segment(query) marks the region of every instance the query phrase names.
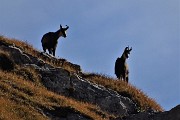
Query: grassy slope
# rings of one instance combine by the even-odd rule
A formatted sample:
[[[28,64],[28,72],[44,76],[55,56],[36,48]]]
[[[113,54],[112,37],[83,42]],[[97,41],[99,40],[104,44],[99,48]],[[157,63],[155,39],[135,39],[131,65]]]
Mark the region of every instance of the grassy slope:
[[[100,110],[97,106],[87,103],[80,102],[60,95],[54,93],[47,90],[41,83],[37,73],[33,69],[29,68],[21,68],[16,64],[16,70],[9,72],[0,71],[0,106],[2,106],[0,109],[0,119],[12,119],[10,118],[19,119],[36,119],[40,120],[43,119],[47,119],[47,117],[42,115],[42,111],[40,109],[44,108],[49,110],[53,110],[54,106],[59,107],[65,107],[70,108],[94,119],[102,119],[102,113],[107,119],[110,117],[115,117]],[[152,108],[158,111],[162,111],[161,106],[157,104],[154,100],[150,98],[146,95],[140,90],[136,88],[129,84],[123,83],[125,82],[115,80],[104,75],[92,74],[85,74],[85,72],[83,76],[91,81],[117,91],[121,94],[129,97],[136,102],[139,107],[139,111],[143,111],[149,108]],[[13,39],[6,38],[0,35],[0,41],[3,41],[9,44],[14,44],[20,48],[27,53],[39,58],[44,61],[56,67],[60,66],[57,61],[50,60],[43,57],[40,52],[35,49],[30,45],[24,42]],[[75,71],[68,66],[62,66],[66,69],[70,71]],[[8,57],[8,53],[4,53],[2,51],[0,52]],[[31,74],[31,79],[28,74]]]
[[[107,88],[108,88],[112,89],[116,91],[123,96],[128,97],[134,101],[137,105],[138,107],[138,111],[140,112],[145,111],[151,108],[152,109],[159,111],[163,111],[162,107],[157,103],[156,102],[156,101],[151,98],[150,98],[139,89],[135,87],[129,83],[127,84],[126,82],[117,80],[117,79],[112,78],[107,76],[108,75],[103,75],[91,73],[92,74],[84,74],[84,78],[88,79],[88,80],[97,84],[105,86]]]
[[[42,115],[42,111],[40,111],[40,109],[53,110],[54,107],[59,108],[63,107],[64,108],[69,108],[82,114],[86,116],[88,116],[94,119],[101,119],[101,116],[99,115],[94,111],[92,111],[93,109],[97,111],[98,111],[108,117],[109,117],[107,113],[102,112],[98,107],[90,104],[77,101],[54,93],[49,91],[41,85],[41,84],[37,78],[39,77],[34,73],[32,73],[31,69],[31,74],[35,75],[33,76],[34,80],[33,82],[27,79],[28,78],[25,79],[23,78],[27,76],[22,77],[22,76],[16,74],[16,72],[12,73],[13,72],[6,72],[0,71],[0,107],[1,105],[0,114],[0,119],[22,119],[36,119],[38,120],[47,119],[46,117]],[[20,69],[18,69],[18,71],[25,71]]]

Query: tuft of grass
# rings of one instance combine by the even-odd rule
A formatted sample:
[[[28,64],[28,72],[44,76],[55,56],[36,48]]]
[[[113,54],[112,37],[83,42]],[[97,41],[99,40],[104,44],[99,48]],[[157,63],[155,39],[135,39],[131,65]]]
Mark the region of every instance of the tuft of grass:
[[[157,111],[163,111],[163,109],[154,99],[150,98],[139,89],[138,89],[129,83],[127,83],[123,81],[109,77],[110,76],[94,73],[90,73],[92,74],[84,74],[83,77],[89,80],[94,83],[101,85],[116,91],[121,95],[125,97],[129,97],[131,99],[137,104],[138,108],[138,112],[140,112],[145,111],[149,109],[153,109]]]

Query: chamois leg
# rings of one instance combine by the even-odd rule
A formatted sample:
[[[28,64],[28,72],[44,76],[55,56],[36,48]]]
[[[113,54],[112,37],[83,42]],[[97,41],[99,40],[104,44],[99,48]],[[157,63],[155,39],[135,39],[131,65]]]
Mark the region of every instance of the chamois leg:
[[[43,45],[42,45],[44,53],[45,51],[46,53],[46,47]]]
[[[128,79],[128,75],[125,79],[128,84],[129,77]]]
[[[50,48],[49,50],[48,48],[49,54],[52,54],[52,50]]]
[[[119,78],[120,80],[120,76],[115,73],[118,80]]]
[[[126,80],[126,74],[122,74],[124,75],[122,77],[125,82]]]
[[[125,76],[125,80],[128,84],[129,76],[129,72],[130,71],[126,70]]]
[[[119,80],[123,80],[123,76],[121,75],[120,74]]]
[[[47,51],[45,50],[47,49],[43,48],[44,53]]]
[[[52,49],[53,53],[53,56],[55,56],[55,49]]]

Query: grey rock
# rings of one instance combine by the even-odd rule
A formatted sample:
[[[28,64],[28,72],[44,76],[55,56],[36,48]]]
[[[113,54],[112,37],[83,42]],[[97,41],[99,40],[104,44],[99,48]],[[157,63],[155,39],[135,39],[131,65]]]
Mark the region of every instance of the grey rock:
[[[13,60],[16,64],[21,64],[32,63],[32,62],[28,55],[24,53],[23,52],[23,51],[18,48],[14,46],[8,46],[10,47],[2,46],[1,45],[0,50],[2,50],[8,52],[9,52],[10,55]]]
[[[161,112],[145,112],[141,113],[128,116],[123,119],[124,120],[180,120],[180,105],[179,105],[175,107],[169,111]],[[117,119],[115,120],[121,120],[121,118]]]
[[[77,111],[72,108],[68,107],[54,107],[54,108],[50,110],[51,109],[43,109],[44,114],[48,116],[51,120],[91,120],[93,119],[89,117],[85,115],[84,115]]]
[[[71,97],[80,101],[83,101],[92,103],[97,105],[104,110],[115,115],[127,115],[136,112],[136,107],[134,103],[129,98],[123,97],[116,92],[112,90],[106,89],[105,87],[94,84],[85,79],[82,78],[76,74],[72,74],[65,70],[61,68],[57,68],[53,69],[47,70],[40,69],[39,71],[42,77],[42,81],[44,85],[45,86],[49,89],[57,93],[62,94],[66,96]]]

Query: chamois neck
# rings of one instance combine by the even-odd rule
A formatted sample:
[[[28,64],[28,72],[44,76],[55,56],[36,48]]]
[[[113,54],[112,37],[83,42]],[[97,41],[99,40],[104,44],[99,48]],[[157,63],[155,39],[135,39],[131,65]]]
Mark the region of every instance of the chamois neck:
[[[127,59],[124,53],[123,53],[121,57],[124,61]]]
[[[58,37],[58,38],[62,36],[62,34],[61,30],[57,30],[55,33]]]

